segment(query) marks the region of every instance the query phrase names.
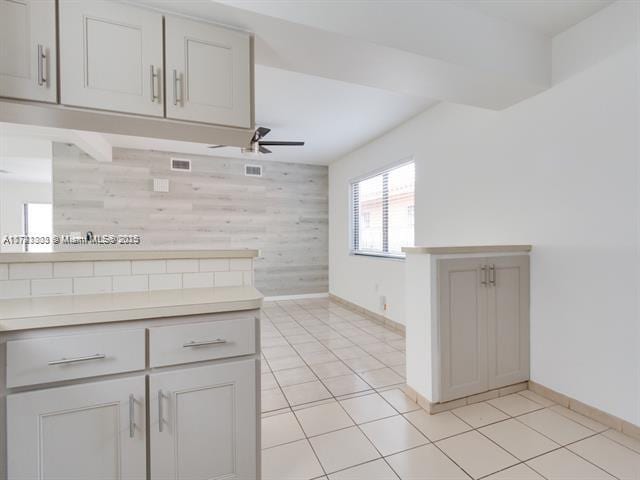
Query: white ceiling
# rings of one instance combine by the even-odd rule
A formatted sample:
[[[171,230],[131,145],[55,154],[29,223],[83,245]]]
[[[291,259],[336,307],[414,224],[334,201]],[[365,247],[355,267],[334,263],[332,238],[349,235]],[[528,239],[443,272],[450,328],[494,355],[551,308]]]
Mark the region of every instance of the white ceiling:
[[[455,0],[461,6],[532,29],[550,36],[554,36],[566,30],[592,15],[610,4],[615,0]]]
[[[258,157],[267,160],[321,164],[325,165],[375,138],[434,104],[432,100],[407,96],[388,91],[279,69],[256,65],[256,124],[273,129],[265,140],[306,141],[305,147],[269,147],[274,153]],[[188,153],[241,158],[257,158],[251,154],[243,154],[236,148],[208,149],[206,145],[113,135],[105,135],[113,146],[174,151]]]
[[[550,87],[551,71],[551,36],[563,31],[610,4],[613,0],[420,0],[407,2],[346,0],[336,2],[329,0],[129,0],[157,8],[234,26],[254,33],[256,49],[256,124],[273,129],[266,140],[305,140],[305,147],[273,147],[273,153],[258,158],[277,161],[327,164],[366,143],[431,106],[439,100],[501,109]],[[206,145],[113,135],[104,136],[114,146],[241,158],[256,158],[251,154],[243,154],[236,148],[208,149]]]

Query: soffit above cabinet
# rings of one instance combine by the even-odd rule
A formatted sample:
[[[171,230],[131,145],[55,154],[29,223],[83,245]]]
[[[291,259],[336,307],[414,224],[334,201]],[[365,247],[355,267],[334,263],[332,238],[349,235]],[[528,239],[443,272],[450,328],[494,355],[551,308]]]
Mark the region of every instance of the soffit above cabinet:
[[[41,126],[113,134],[181,141],[208,144],[221,144],[238,147],[247,147],[255,131],[248,129],[205,124],[108,112],[101,112],[77,108],[22,101],[0,99],[0,122],[16,124]]]

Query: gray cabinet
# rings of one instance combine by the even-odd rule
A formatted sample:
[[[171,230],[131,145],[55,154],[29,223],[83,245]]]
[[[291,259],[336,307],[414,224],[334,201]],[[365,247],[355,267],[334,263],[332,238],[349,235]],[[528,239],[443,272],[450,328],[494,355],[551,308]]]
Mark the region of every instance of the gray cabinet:
[[[185,369],[149,375],[150,399],[150,456],[151,478],[159,480],[164,479],[186,480],[195,479],[222,479],[255,480],[257,458],[255,373],[257,363],[251,359],[222,364]]]
[[[483,259],[471,258],[439,260],[439,285],[441,368],[442,398],[446,400],[462,397],[486,390],[488,385],[487,323],[487,289],[482,278]]]
[[[163,18],[161,14],[121,3],[102,1],[98,2],[63,1],[59,3],[61,103],[66,105],[162,117],[164,113],[161,82],[163,62]]]
[[[167,118],[242,127],[247,128],[251,127],[251,100],[250,37],[247,33],[231,30],[208,24],[168,15],[165,19],[165,39],[167,86]]]
[[[53,479],[79,480],[92,479],[107,479],[144,480],[146,476],[146,438],[145,379],[143,375],[137,377],[97,382],[9,395],[7,399],[8,478],[12,480]]]
[[[488,383],[489,390],[529,380],[529,338],[529,256],[524,256],[507,256],[487,258],[489,281],[486,288],[487,298],[487,323]]]
[[[9,339],[0,333],[0,350],[9,354],[0,356],[0,371],[7,371],[11,384],[0,378],[0,477],[12,480],[54,479],[191,480],[195,479],[256,480],[259,476],[259,431],[260,411],[259,380],[260,368],[257,341],[259,337],[259,311],[247,311],[132,321],[132,329],[116,325],[74,326],[72,332],[53,333],[48,329],[12,334]],[[168,360],[157,362],[159,352],[165,352]],[[61,382],[76,382],[66,386],[53,386]],[[6,460],[4,437],[6,431]]]
[[[55,103],[57,99],[57,78],[56,17],[54,0],[0,0],[0,97],[23,99]]]
[[[440,333],[440,402],[455,399],[527,380],[529,376],[529,257],[524,255],[443,259],[438,259],[438,301]]]

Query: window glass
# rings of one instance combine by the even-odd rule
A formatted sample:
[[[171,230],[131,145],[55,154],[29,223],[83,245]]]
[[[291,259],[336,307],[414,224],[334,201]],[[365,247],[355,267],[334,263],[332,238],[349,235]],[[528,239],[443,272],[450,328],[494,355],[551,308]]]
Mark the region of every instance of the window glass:
[[[408,163],[382,172],[351,184],[352,197],[352,250],[356,253],[364,253],[393,256],[402,256],[402,247],[413,245],[415,220],[414,211],[414,202],[415,176],[413,163]]]

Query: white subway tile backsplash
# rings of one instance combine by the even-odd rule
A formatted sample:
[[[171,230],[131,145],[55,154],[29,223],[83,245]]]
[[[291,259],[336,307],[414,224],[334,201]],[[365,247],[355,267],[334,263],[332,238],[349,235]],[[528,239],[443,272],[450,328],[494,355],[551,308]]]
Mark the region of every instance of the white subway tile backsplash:
[[[132,262],[132,274],[157,274],[166,273],[166,260],[137,260]]]
[[[62,295],[69,295],[73,293],[73,286],[71,278],[56,278],[52,279],[35,279],[31,281],[31,296],[37,296]]]
[[[53,264],[53,276],[57,278],[89,277],[94,275],[94,269],[93,262],[57,262]]]
[[[8,280],[4,281],[0,281],[0,299],[17,298],[26,297],[30,296],[30,284],[29,280]]]
[[[13,264],[9,264],[9,279],[16,280],[23,279],[52,278],[52,272],[53,270],[52,263],[15,263]]]
[[[183,288],[199,288],[214,287],[214,272],[202,272],[200,273],[183,273]]]
[[[161,274],[149,275],[149,290],[159,290],[174,289],[178,289],[182,288],[182,274],[173,273],[171,274]]]
[[[122,275],[131,275],[131,262],[127,260],[128,261],[98,261],[94,262],[94,274],[97,278],[99,276]]]
[[[229,259],[202,259],[199,261],[200,267],[200,272],[207,272],[226,271],[230,271],[230,263]]]
[[[243,272],[237,271],[232,271],[230,272],[215,272],[215,287],[234,286],[243,286]]]
[[[250,271],[252,268],[252,259],[230,259],[230,271]]]
[[[112,277],[85,277],[81,278],[73,278],[73,294],[87,294],[108,293],[112,291]]]
[[[197,259],[172,259],[167,261],[167,273],[183,273],[198,272],[199,268],[198,261]]]
[[[149,286],[149,277],[146,275],[132,275],[130,276],[114,276],[112,280],[113,284],[113,292],[144,291],[148,290]]]
[[[254,285],[253,263],[251,259],[171,259],[167,260],[100,261],[45,262],[31,263],[0,263],[0,299],[56,295],[86,294],[190,288],[210,288],[216,286],[231,286]]]

